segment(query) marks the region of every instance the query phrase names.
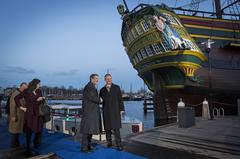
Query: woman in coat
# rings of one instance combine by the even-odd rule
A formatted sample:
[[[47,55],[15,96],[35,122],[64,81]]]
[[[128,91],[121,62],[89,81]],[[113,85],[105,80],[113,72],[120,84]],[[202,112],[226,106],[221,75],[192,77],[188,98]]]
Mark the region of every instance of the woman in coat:
[[[40,80],[38,79],[34,79],[29,83],[28,88],[24,93],[22,93],[15,97],[16,104],[17,106],[21,106],[20,100],[23,96],[24,98],[26,103],[26,107],[27,109],[25,115],[25,119],[24,130],[26,134],[27,154],[31,156],[31,152],[30,147],[32,133],[35,133],[35,137],[33,143],[34,143],[34,147],[37,148],[40,146],[42,129],[43,129],[43,120],[42,116],[39,116],[39,106],[44,99],[44,97],[42,97],[42,94],[40,88]]]

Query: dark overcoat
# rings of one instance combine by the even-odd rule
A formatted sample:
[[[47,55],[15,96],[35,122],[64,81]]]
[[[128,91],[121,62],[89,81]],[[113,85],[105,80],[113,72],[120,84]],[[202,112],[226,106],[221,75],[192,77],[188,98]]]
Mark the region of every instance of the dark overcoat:
[[[110,92],[109,93],[105,85],[100,91],[100,96],[103,100],[103,111],[104,129],[107,130],[117,129],[121,128],[121,118],[120,111],[124,111],[124,105],[123,103],[121,91],[119,86],[114,84],[112,84],[110,90]]]
[[[37,91],[36,89],[36,94],[28,90],[25,91],[16,96],[15,99],[16,104],[19,108],[21,105],[21,104],[20,100],[23,98],[25,99],[27,111],[25,113],[24,118],[25,116],[24,130],[25,132],[29,130],[29,129],[35,133],[37,133],[42,132],[43,126],[43,120],[42,116],[39,116],[39,105],[40,105],[42,101],[37,101],[38,98],[43,96],[42,95],[40,88]]]
[[[100,109],[99,105],[100,101],[97,90],[94,85],[90,82],[85,86],[85,87],[83,91],[83,96],[82,113],[82,117],[80,127],[80,132],[83,134],[96,134],[100,133],[100,122],[101,124],[100,115]]]

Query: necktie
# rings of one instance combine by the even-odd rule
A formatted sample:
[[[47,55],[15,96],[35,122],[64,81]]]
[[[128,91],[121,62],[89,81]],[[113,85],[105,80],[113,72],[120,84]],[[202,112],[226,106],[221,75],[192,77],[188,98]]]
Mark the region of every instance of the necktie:
[[[106,86],[108,92],[110,92],[110,90],[111,86],[109,85]]]

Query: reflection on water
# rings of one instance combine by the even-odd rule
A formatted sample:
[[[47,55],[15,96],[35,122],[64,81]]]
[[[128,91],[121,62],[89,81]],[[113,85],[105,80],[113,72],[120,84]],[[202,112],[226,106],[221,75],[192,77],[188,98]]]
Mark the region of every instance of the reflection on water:
[[[152,110],[149,110],[148,113],[144,114],[143,109],[143,101],[126,101],[124,102],[125,106],[125,110],[126,116],[133,117],[138,119],[142,121],[144,125],[144,130],[149,129],[154,127],[154,114]],[[50,104],[54,104],[58,103],[73,105],[81,105],[82,101],[78,100],[49,100],[48,103]]]
[[[125,111],[127,116],[133,117],[138,119],[142,121],[144,125],[144,129],[147,130],[145,129],[153,128],[154,126],[154,114],[152,110],[149,110],[149,112],[145,114],[144,115],[143,106],[143,101],[126,101],[124,102],[125,106]]]

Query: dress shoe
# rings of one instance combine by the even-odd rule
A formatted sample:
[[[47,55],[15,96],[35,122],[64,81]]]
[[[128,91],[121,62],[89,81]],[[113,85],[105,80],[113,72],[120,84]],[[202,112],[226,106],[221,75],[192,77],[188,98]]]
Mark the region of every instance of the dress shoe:
[[[89,153],[90,152],[88,148],[89,147],[83,147],[82,146],[81,151],[85,153]]]
[[[38,152],[28,151],[26,151],[26,153],[25,157],[28,157],[26,158],[31,157],[32,157],[40,155]]]
[[[108,142],[107,144],[107,148],[108,146],[109,148],[113,146],[112,142]]]
[[[96,149],[96,148],[92,146],[88,146],[88,150],[91,151],[95,151]]]
[[[123,148],[122,144],[117,144],[117,150],[122,151],[123,149]]]
[[[40,144],[35,144],[34,142],[34,148],[37,149],[40,147]]]

